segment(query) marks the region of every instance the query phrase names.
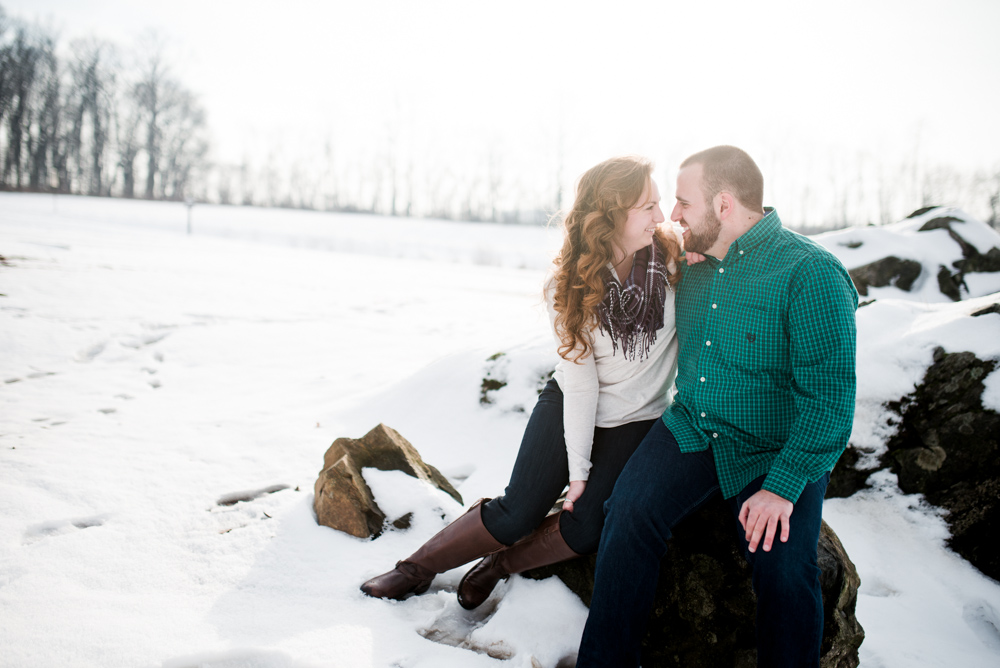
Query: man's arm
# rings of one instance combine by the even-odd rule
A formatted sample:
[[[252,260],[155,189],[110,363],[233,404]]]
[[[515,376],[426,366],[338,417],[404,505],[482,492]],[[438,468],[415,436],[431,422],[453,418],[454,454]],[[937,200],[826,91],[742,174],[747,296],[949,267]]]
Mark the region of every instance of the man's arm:
[[[763,536],[765,551],[769,551],[777,528],[781,527],[780,540],[786,541],[790,530],[789,521],[795,502],[806,485],[832,469],[846,446],[853,421],[856,386],[856,324],[857,293],[849,276],[837,259],[824,254],[811,259],[793,277],[789,295],[788,330],[793,392],[797,417],[785,446],[772,465],[761,490],[747,500],[741,509],[740,518],[753,553]]]

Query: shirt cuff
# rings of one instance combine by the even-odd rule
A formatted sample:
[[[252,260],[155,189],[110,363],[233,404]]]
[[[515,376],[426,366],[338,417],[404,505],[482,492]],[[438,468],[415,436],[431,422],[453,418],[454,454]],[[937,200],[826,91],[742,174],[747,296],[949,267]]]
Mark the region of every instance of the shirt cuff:
[[[778,465],[773,464],[761,488],[778,495],[794,504],[798,499],[805,487],[809,482],[805,477],[799,473]]]
[[[569,459],[569,481],[588,481],[590,470],[593,464],[588,460],[580,457],[571,451],[568,451]]]

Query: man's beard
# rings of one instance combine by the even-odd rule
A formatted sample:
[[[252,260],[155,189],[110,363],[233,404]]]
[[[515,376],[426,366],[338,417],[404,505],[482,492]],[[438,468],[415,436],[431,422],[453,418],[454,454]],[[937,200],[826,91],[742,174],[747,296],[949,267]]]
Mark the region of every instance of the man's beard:
[[[702,221],[702,230],[698,233],[690,224],[688,227],[689,234],[684,243],[685,251],[689,251],[699,253],[704,255],[716,243],[721,231],[721,222],[712,208],[708,208],[707,212]]]

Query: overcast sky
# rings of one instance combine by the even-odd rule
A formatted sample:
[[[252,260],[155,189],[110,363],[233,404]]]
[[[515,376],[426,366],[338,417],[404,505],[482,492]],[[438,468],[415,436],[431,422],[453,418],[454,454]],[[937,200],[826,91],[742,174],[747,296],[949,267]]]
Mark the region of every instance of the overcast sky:
[[[181,0],[154,3],[131,0],[0,0],[10,14],[55,28],[64,44],[79,36],[102,36],[129,50],[143,30],[154,27],[166,40],[174,74],[199,95],[208,111],[216,159],[234,161],[280,144],[287,153],[316,150],[318,127],[326,129],[340,150],[363,151],[384,143],[394,127],[417,152],[436,151],[444,159],[469,150],[502,152],[513,164],[562,144],[571,176],[613,153],[634,152],[651,156],[669,170],[689,152],[724,142],[743,146],[765,166],[796,169],[798,160],[846,159],[861,154],[969,169],[1000,167],[1000,0],[840,0],[823,4],[799,1],[703,2],[385,1],[380,2]]]

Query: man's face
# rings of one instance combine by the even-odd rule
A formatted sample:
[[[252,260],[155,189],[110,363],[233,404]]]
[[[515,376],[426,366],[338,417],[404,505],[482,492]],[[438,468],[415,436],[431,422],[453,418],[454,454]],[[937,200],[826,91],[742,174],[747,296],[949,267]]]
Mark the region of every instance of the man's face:
[[[671,220],[681,225],[685,250],[705,254],[716,243],[721,231],[721,223],[710,203],[706,201],[702,180],[703,165],[693,164],[680,170],[677,178],[676,203],[671,214]]]

